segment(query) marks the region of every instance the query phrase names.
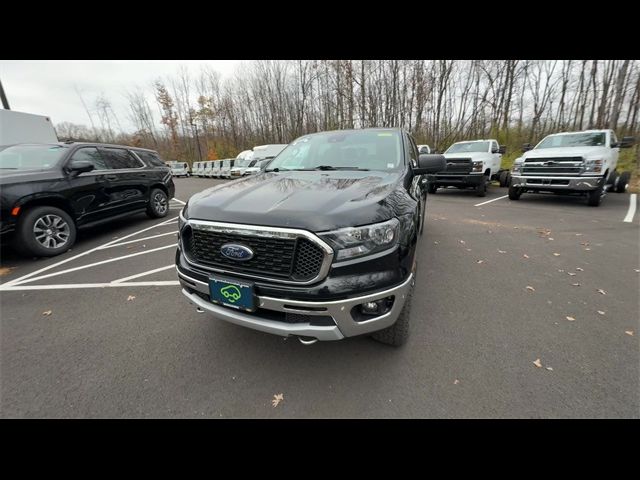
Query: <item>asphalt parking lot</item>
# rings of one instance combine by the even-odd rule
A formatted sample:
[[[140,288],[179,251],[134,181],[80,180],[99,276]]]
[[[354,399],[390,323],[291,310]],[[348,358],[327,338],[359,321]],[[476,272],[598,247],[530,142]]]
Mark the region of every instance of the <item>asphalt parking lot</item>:
[[[274,418],[640,418],[639,294],[640,290],[640,214],[630,217],[630,204],[637,205],[637,196],[610,193],[599,208],[589,208],[581,198],[524,194],[520,201],[509,201],[504,188],[493,186],[485,199],[470,192],[448,189],[429,196],[425,233],[421,240],[412,314],[412,335],[406,347],[395,349],[363,337],[308,345],[236,326],[196,312],[181,293],[173,266],[178,210],[191,195],[219,181],[210,179],[176,179],[176,195],[169,217],[153,221],[142,215],[82,233],[72,251],[51,259],[22,259],[6,248],[2,252],[0,284],[1,341],[1,405],[3,418],[140,418],[151,417]],[[282,401],[274,408],[270,400],[282,393]]]

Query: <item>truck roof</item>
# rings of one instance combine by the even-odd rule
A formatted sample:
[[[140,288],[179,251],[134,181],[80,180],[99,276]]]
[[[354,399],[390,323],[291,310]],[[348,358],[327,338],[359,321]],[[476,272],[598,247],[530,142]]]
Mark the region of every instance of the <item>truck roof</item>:
[[[591,129],[587,130],[575,131],[561,132],[553,133],[546,136],[555,135],[564,135],[580,133],[605,133],[611,130],[609,129]]]

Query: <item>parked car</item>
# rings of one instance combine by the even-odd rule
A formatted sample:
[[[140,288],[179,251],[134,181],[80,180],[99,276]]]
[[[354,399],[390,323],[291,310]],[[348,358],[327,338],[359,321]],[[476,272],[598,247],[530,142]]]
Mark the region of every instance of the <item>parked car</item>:
[[[174,195],[175,189],[170,170],[155,151],[125,146],[90,143],[55,143],[51,144],[20,144],[0,147],[0,235],[4,241],[11,240],[18,251],[31,256],[53,256],[67,251],[75,242],[77,230],[144,211],[152,218],[165,217],[169,210],[169,201]]]
[[[235,159],[233,168],[231,168],[230,173],[231,178],[238,178],[243,176],[248,168],[254,166],[258,160],[252,159],[252,155],[248,155],[242,159]]]
[[[529,144],[523,145],[523,156],[516,159],[512,168],[509,195],[510,200],[518,200],[523,193],[548,193],[578,195],[586,196],[589,206],[599,206],[606,193],[610,190],[622,193],[626,191],[630,177],[630,172],[618,173],[616,169],[619,155],[619,149],[633,147],[634,137],[625,137],[619,142],[613,130],[588,130],[586,131],[557,133],[546,137],[534,147]]]
[[[206,177],[213,177],[212,172],[214,161],[206,161],[205,164],[203,171],[203,176]]]
[[[219,173],[219,177],[222,178],[231,178],[231,169],[232,169],[234,165],[235,159],[225,159],[221,161]]]
[[[170,166],[172,175],[178,177],[190,177],[190,171],[189,166],[187,162],[180,162],[174,161],[172,162],[165,162]]]
[[[446,169],[433,176],[429,182],[428,187],[429,193],[435,193],[439,187],[455,186],[462,189],[473,187],[479,197],[486,196],[487,188],[492,179],[498,179],[502,172],[500,168],[502,156],[505,152],[505,147],[499,145],[495,139],[457,142],[450,146],[444,153],[446,160]]]
[[[401,129],[371,129],[335,131],[306,135],[293,142],[260,173],[210,188],[191,197],[179,215],[179,242],[176,265],[183,293],[198,309],[208,311],[220,319],[262,331],[284,336],[297,336],[304,343],[370,334],[380,341],[395,345],[402,345],[408,337],[412,293],[415,277],[418,246],[428,243],[417,241],[424,230],[426,191],[422,186],[421,176],[443,170],[446,164],[442,155],[420,155],[411,136]],[[354,151],[362,153],[357,159],[352,156]]]
[[[267,158],[260,160],[252,161],[249,167],[244,170],[243,176],[253,175],[259,173],[266,168],[266,167],[270,162],[273,158]]]
[[[192,174],[198,177],[202,177],[203,175],[204,166],[205,162],[194,162],[192,172]]]

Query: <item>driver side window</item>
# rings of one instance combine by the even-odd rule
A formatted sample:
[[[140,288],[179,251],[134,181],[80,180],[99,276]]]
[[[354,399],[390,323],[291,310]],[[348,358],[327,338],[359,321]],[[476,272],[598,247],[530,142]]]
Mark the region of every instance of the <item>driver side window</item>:
[[[71,163],[80,162],[88,162],[94,165],[94,170],[105,170],[109,169],[104,159],[101,155],[97,148],[93,147],[85,147],[80,149],[74,153],[71,159]]]
[[[406,135],[407,147],[409,160],[412,167],[417,167],[418,151],[417,147],[414,142],[410,135]]]

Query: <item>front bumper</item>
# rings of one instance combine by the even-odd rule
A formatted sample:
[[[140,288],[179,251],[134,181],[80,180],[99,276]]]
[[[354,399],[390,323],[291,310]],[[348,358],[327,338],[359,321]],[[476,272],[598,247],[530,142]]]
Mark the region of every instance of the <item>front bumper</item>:
[[[589,191],[597,189],[604,183],[604,178],[601,176],[586,177],[588,176],[578,177],[554,176],[535,176],[511,175],[511,186],[520,188],[524,188],[528,190],[553,190],[576,191]]]
[[[398,285],[377,292],[345,299],[326,301],[317,301],[295,300],[265,296],[257,296],[258,310],[254,313],[247,313],[227,307],[220,306],[209,301],[209,285],[184,273],[177,268],[178,276],[183,288],[182,292],[193,304],[223,320],[257,330],[286,337],[292,335],[317,338],[319,340],[338,340],[347,337],[366,334],[389,327],[395,323],[399,316],[414,280],[413,274],[409,274],[408,278]],[[360,316],[354,316],[351,311],[362,303],[374,301],[394,296],[393,304],[387,313],[365,320]],[[288,314],[303,315],[310,321],[299,323],[289,323],[285,321],[272,319],[274,312],[284,315]],[[326,325],[315,325],[314,318],[330,319]]]
[[[485,179],[484,175],[480,172],[476,174],[446,174],[444,172],[429,176],[429,182],[438,186],[476,186],[482,183]]]

